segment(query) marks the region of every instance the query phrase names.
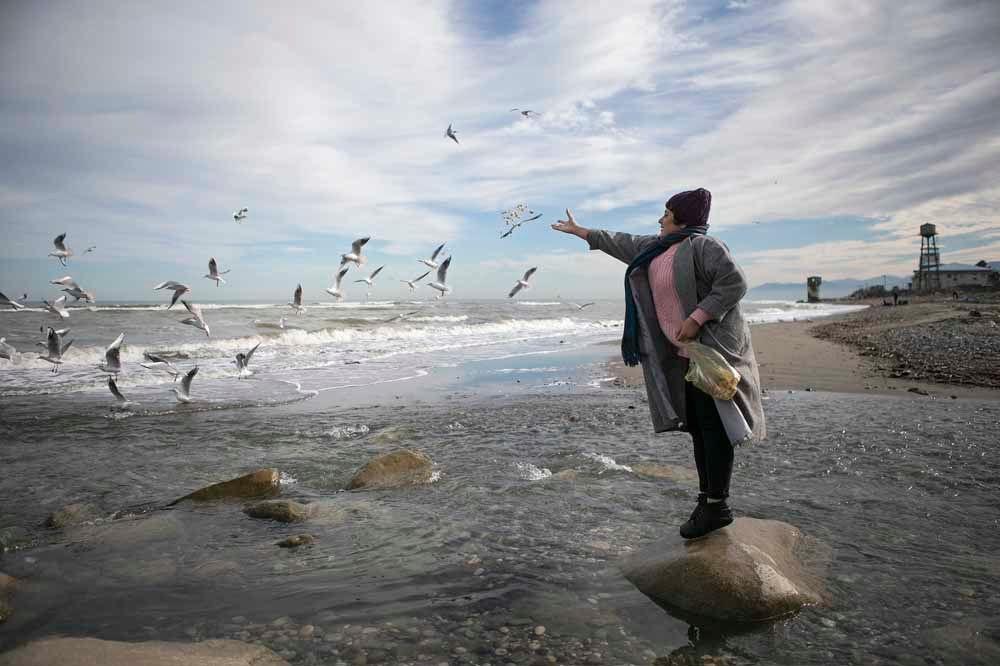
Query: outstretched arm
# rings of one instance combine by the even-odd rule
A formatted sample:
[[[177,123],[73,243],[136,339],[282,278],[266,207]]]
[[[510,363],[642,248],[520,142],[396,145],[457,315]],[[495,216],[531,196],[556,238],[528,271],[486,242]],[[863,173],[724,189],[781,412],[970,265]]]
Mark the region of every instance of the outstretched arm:
[[[567,208],[567,220],[560,220],[555,224],[551,225],[553,229],[577,236],[587,241],[591,250],[600,250],[613,257],[627,264],[658,239],[656,235],[634,235],[621,232],[612,233],[602,230],[587,229],[577,224],[571,213]]]

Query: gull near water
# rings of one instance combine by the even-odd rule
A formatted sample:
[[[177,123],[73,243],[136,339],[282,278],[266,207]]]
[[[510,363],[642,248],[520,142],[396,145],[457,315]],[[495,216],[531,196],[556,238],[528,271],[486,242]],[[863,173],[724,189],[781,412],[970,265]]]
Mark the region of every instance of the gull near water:
[[[208,267],[209,273],[203,276],[206,278],[216,282],[217,287],[222,283],[227,282],[220,276],[230,272],[231,268],[225,271],[219,272],[217,263],[215,258],[213,256],[209,261]]]
[[[246,353],[240,352],[236,354],[234,362],[237,368],[237,377],[240,379],[247,377],[253,374],[249,369],[248,365],[254,353],[260,345],[262,343],[259,342]]]
[[[53,365],[52,374],[58,374],[59,365],[63,362],[62,357],[72,344],[73,339],[63,344],[61,335],[50,326],[47,330],[46,343],[47,354],[43,355],[39,355],[39,359],[47,361]]]
[[[105,352],[105,361],[98,366],[102,371],[110,374],[117,375],[122,371],[120,356],[120,349],[125,338],[125,334],[123,331],[109,346]]]
[[[325,289],[325,291],[338,300],[343,299],[342,284],[342,280],[350,268],[341,268],[334,279],[334,285]]]
[[[210,329],[202,314],[200,306],[196,304],[191,304],[184,300],[180,301],[192,316],[181,321],[180,323],[192,326],[201,329],[206,333],[206,337],[210,337]]]
[[[109,374],[108,379],[108,386],[111,393],[115,397],[119,404],[123,405],[132,404],[121,392],[118,387],[116,381],[115,376]]]
[[[418,261],[426,266],[431,269],[437,269],[439,265],[435,258],[440,254],[446,243],[441,243],[433,252],[430,258],[424,259],[419,259]]]
[[[0,291],[0,304],[9,306],[11,308],[16,311],[21,310],[25,308],[24,304],[17,301],[8,297]]]
[[[451,292],[451,288],[446,282],[446,275],[452,259],[452,257],[450,256],[442,262],[437,271],[436,276],[436,281],[429,283],[427,286],[434,289],[440,293],[435,297],[439,300]]]
[[[181,385],[180,388],[174,386],[171,390],[175,393],[178,402],[184,403],[188,403],[192,402],[190,393],[191,385],[193,379],[198,371],[198,366],[196,366],[186,373],[181,381]]]
[[[46,306],[46,309],[62,318],[69,318],[70,314],[68,310],[64,307],[66,302],[66,296],[61,296],[50,303],[46,300],[43,299],[42,303]]]
[[[149,370],[160,371],[165,372],[171,375],[175,382],[181,373],[174,365],[167,360],[157,355],[147,352],[143,355],[150,363],[140,363],[140,366]]]
[[[536,271],[538,267],[532,267],[525,272],[522,278],[517,281],[508,295],[510,299],[521,290],[530,288],[531,286],[529,280]]]
[[[346,254],[341,255],[340,269],[349,263],[354,263],[359,267],[365,263],[366,259],[362,253],[362,249],[366,243],[370,240],[370,237],[363,237],[353,241],[351,252]]]
[[[407,284],[410,290],[413,291],[416,289],[416,283],[425,278],[431,271],[427,271],[413,280],[400,280],[401,283]]]
[[[287,304],[294,309],[296,314],[299,314],[305,310],[305,308],[302,304],[302,297],[303,293],[301,284],[298,284],[293,294],[293,300]]]
[[[187,285],[174,281],[170,280],[161,283],[154,288],[154,290],[167,289],[173,290],[174,292],[171,302],[167,309],[173,307],[181,296],[190,292],[191,288]]]
[[[62,233],[56,237],[53,241],[56,250],[47,255],[55,257],[60,261],[63,266],[67,266],[67,259],[73,255],[72,249],[68,248],[65,243],[66,233]]]

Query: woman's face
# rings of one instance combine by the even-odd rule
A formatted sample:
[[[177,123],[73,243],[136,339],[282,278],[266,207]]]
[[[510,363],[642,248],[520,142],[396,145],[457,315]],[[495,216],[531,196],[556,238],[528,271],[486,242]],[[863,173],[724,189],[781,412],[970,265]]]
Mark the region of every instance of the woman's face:
[[[659,223],[661,228],[659,235],[662,237],[680,231],[683,227],[676,223],[673,212],[669,209],[665,207],[665,214],[660,218]]]

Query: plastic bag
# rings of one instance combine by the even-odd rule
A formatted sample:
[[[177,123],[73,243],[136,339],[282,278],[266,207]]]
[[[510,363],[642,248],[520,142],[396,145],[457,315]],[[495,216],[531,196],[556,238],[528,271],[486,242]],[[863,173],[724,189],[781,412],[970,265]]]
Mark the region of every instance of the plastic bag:
[[[689,354],[690,363],[685,379],[701,390],[714,398],[721,400],[731,400],[735,393],[741,376],[725,359],[718,351],[699,342],[691,342],[685,345],[685,351]]]

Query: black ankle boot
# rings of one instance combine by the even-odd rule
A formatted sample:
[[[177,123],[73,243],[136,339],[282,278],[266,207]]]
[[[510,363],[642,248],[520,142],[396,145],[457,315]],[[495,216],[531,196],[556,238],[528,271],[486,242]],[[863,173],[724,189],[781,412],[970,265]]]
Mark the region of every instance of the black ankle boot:
[[[708,502],[707,497],[703,504],[699,495],[699,503],[690,519],[680,527],[680,535],[686,539],[692,539],[704,536],[715,530],[733,523],[732,512],[725,500],[718,502]]]
[[[699,492],[697,499],[697,503],[695,508],[689,518],[687,522],[690,523],[695,521],[696,517],[700,512],[702,508],[707,502],[707,493],[703,492]]]

